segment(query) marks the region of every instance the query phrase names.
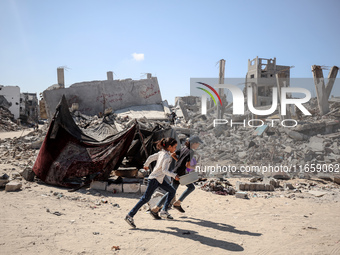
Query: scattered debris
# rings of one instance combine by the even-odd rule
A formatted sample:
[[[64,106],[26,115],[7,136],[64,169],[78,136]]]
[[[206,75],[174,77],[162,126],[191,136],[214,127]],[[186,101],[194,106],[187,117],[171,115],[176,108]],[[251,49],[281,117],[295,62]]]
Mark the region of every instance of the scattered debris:
[[[114,251],[120,250],[120,247],[118,246],[113,246],[112,245],[111,250],[116,250]]]

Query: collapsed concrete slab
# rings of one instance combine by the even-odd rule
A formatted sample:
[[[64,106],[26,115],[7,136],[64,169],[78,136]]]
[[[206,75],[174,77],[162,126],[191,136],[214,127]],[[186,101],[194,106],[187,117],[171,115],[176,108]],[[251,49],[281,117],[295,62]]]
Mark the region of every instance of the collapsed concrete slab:
[[[109,80],[95,81],[75,83],[68,88],[64,88],[52,90],[44,90],[43,95],[46,106],[46,111],[49,119],[51,119],[55,110],[63,95],[65,95],[68,105],[78,104],[78,110],[84,114],[89,115],[96,115],[104,112],[106,108],[111,108],[115,111],[133,106],[142,106],[158,104],[162,105],[162,99],[157,78],[155,76],[148,79],[134,80],[129,79],[123,80]]]
[[[123,117],[127,116],[131,119],[138,119],[145,118],[149,120],[167,120],[168,118],[164,110],[164,108],[162,104],[153,104],[151,105],[133,106],[122,109],[115,111],[118,117]]]

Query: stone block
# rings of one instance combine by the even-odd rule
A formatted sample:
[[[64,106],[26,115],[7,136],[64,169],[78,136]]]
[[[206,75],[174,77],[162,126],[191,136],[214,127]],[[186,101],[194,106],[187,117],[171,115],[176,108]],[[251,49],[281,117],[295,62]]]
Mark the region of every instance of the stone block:
[[[257,184],[253,183],[250,183],[249,186],[249,191],[256,191]]]
[[[140,183],[124,183],[123,186],[123,192],[126,193],[136,193],[140,191]]]
[[[265,191],[265,184],[259,184],[261,183],[257,184],[256,185],[256,191]]]
[[[108,182],[107,184],[107,182],[97,181],[92,181],[91,185],[90,186],[91,189],[102,190],[104,190],[105,191],[107,187]]]
[[[122,193],[123,191],[123,184],[110,184],[106,187],[106,191],[107,191],[115,193]]]
[[[274,186],[270,184],[265,184],[265,191],[274,191]]]
[[[236,192],[235,195],[236,199],[237,198],[247,199],[248,197],[248,196],[247,192]]]
[[[27,181],[33,182],[32,181],[34,180],[35,174],[31,168],[26,168],[21,172],[21,176]]]
[[[22,183],[17,181],[12,181],[8,183],[7,183],[5,187],[5,191],[7,191],[7,192],[20,190],[22,186]]]
[[[283,188],[286,190],[289,189],[292,190],[290,189],[295,189],[294,186],[290,183],[284,183],[284,184]]]
[[[249,189],[249,183],[244,183],[244,190],[248,191]]]

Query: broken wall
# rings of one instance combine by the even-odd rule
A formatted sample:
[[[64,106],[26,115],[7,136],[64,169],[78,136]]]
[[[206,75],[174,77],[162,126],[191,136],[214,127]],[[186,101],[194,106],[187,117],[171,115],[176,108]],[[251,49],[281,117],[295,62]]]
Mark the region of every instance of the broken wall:
[[[43,97],[45,101],[47,114],[50,119],[52,118],[56,108],[63,95],[66,97],[68,105],[72,106],[73,103],[77,103],[79,106],[78,110],[82,113],[89,115],[95,115],[101,112],[103,113],[106,108],[112,108],[114,111],[132,106],[139,106],[162,103],[162,99],[157,78],[155,76],[148,79],[136,80],[127,79],[125,80],[109,80],[75,83],[68,88],[53,90],[45,90],[43,93]]]
[[[8,107],[8,110],[13,114],[15,119],[18,119],[20,116],[20,88],[17,86],[6,86],[0,85],[0,95],[1,95],[10,103],[10,107]]]

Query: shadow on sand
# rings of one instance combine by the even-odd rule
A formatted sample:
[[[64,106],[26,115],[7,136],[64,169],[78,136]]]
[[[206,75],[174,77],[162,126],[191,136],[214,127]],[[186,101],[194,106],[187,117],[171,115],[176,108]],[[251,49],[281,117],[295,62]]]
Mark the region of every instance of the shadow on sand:
[[[199,219],[191,217],[182,216],[179,218],[183,219],[187,219],[185,220],[181,220],[181,222],[185,222],[195,224],[203,227],[207,227],[215,229],[221,231],[226,231],[231,232],[236,234],[245,235],[256,236],[260,236],[263,234],[259,233],[253,233],[253,232],[238,230],[234,228],[236,227],[227,224],[221,223],[217,223],[212,221]]]
[[[189,239],[196,241],[198,241],[203,244],[206,245],[213,247],[217,247],[225,250],[232,251],[244,251],[243,247],[239,245],[234,243],[208,237],[203,236],[199,234],[195,231],[190,230],[190,231],[182,229],[175,227],[168,227],[169,231],[164,230],[150,229],[146,229],[138,228],[135,230],[139,230],[149,232],[156,232],[160,233],[173,235],[179,237]]]

